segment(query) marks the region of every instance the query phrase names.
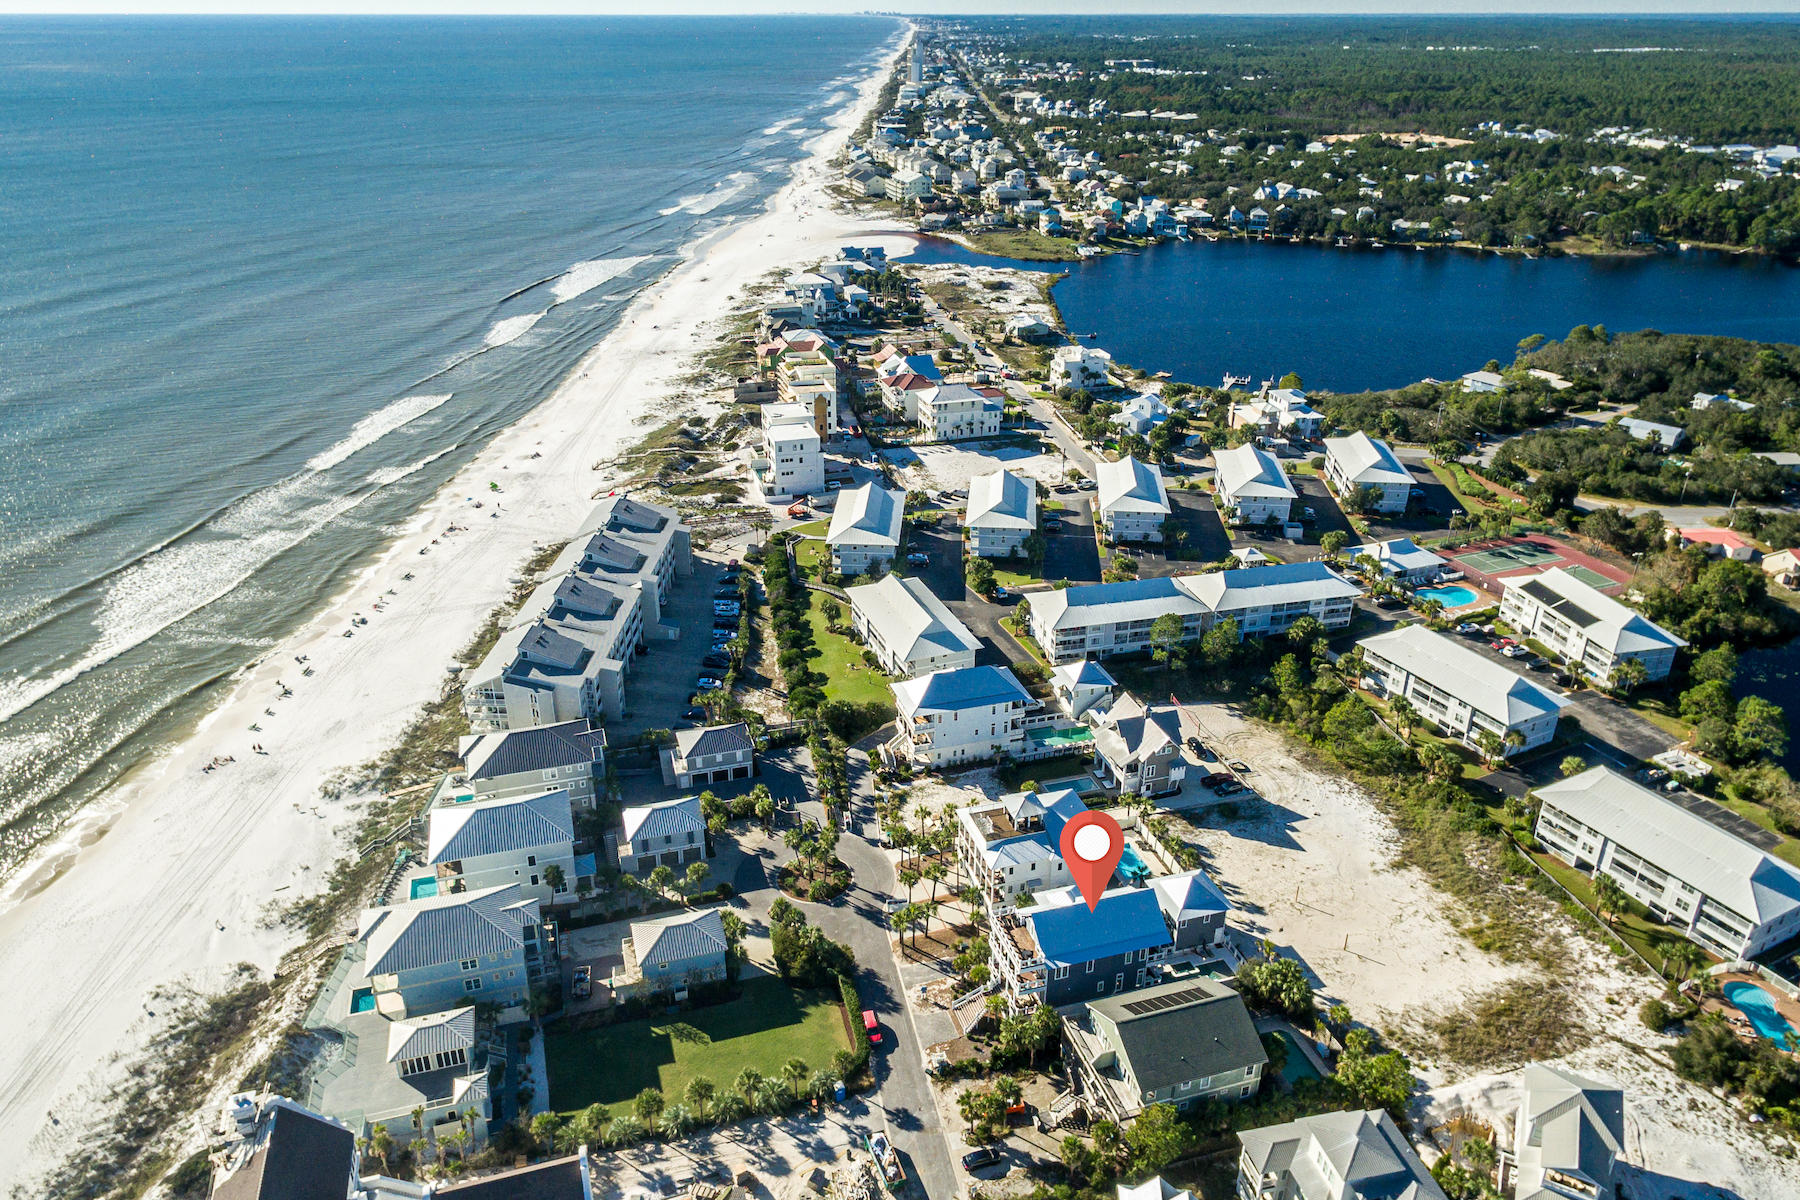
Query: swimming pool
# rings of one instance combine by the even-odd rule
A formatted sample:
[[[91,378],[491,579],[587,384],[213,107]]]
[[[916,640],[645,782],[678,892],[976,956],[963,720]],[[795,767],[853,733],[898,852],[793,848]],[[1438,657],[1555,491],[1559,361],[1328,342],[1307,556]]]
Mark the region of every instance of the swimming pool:
[[[353,1014],[374,1010],[375,1004],[372,988],[356,988],[352,994],[350,1010]]]
[[[1763,988],[1745,981],[1735,981],[1724,984],[1722,991],[1726,1000],[1745,1014],[1759,1034],[1781,1046],[1786,1046],[1790,1035],[1794,1033],[1793,1027],[1776,1008],[1772,999]]]
[[[1440,603],[1447,609],[1454,609],[1471,605],[1477,602],[1480,597],[1475,591],[1467,587],[1450,585],[1430,588],[1417,589],[1414,596],[1421,600],[1434,600]]]
[[[1148,878],[1151,870],[1133,848],[1128,843],[1123,849],[1115,873],[1126,883],[1136,883]]]
[[[438,894],[438,885],[435,877],[425,876],[413,879],[410,885],[409,898],[413,900],[434,897]]]
[[[1027,738],[1035,744],[1059,749],[1089,743],[1093,740],[1093,732],[1091,728],[1083,726],[1071,729],[1055,730],[1042,728],[1025,731]]]
[[[1302,1050],[1294,1036],[1285,1030],[1279,1029],[1273,1031],[1276,1037],[1287,1044],[1288,1050],[1280,1075],[1290,1086],[1303,1080],[1313,1080],[1322,1078],[1319,1072]]]

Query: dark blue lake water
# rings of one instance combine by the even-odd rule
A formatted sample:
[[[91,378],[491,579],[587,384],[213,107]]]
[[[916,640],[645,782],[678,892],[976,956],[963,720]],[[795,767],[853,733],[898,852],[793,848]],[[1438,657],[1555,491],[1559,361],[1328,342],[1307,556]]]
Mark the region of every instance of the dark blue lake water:
[[[1217,384],[1226,372],[1259,380],[1296,372],[1308,388],[1348,391],[1403,385],[1426,377],[1450,378],[1512,356],[1519,341],[1536,332],[1558,338],[1579,323],[1800,343],[1800,268],[1764,260],[1695,253],[1635,258],[1524,258],[1442,250],[1358,250],[1272,243],[1174,243],[1067,264],[1033,263],[978,255],[951,241],[926,238],[911,260],[969,262],[1069,273],[1053,292],[1070,331],[1099,334],[1092,342],[1125,363],[1194,383]]]

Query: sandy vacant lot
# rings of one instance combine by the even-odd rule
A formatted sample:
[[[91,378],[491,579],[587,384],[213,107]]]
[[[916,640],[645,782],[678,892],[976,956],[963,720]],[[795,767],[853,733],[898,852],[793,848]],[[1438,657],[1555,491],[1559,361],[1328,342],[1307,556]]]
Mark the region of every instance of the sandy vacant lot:
[[[1014,444],[968,442],[961,444],[936,443],[884,451],[885,456],[894,466],[907,489],[935,492],[941,490],[966,490],[974,476],[1004,469],[1052,484],[1062,482],[1067,467],[1060,456],[1040,454]]]

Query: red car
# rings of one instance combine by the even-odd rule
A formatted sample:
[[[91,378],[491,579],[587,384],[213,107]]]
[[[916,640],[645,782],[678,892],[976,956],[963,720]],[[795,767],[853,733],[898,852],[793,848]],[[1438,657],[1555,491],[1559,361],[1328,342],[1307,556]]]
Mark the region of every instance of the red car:
[[[882,1040],[876,1017],[872,1010],[863,1010],[862,1017],[864,1027],[871,1045],[879,1045]]]

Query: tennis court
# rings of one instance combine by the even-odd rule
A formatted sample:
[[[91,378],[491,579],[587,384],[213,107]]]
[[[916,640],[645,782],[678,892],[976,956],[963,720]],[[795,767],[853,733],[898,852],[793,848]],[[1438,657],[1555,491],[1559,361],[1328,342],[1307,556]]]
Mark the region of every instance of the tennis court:
[[[1596,589],[1607,589],[1619,586],[1619,582],[1585,566],[1577,564],[1565,567],[1566,573]]]
[[[1560,555],[1542,546],[1526,542],[1495,546],[1497,547],[1455,557],[1455,561],[1463,568],[1487,576],[1537,566],[1546,566],[1563,561]]]

